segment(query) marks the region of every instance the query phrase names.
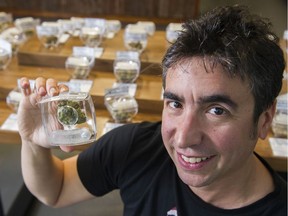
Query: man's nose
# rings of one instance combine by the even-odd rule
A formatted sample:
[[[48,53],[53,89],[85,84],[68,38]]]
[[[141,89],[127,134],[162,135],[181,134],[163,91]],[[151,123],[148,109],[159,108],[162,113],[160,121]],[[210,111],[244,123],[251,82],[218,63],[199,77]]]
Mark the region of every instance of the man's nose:
[[[195,113],[194,113],[190,111],[183,115],[178,123],[177,130],[176,128],[175,141],[177,146],[181,148],[185,148],[193,145],[197,145],[201,143],[203,138],[203,122],[201,121],[201,117]]]

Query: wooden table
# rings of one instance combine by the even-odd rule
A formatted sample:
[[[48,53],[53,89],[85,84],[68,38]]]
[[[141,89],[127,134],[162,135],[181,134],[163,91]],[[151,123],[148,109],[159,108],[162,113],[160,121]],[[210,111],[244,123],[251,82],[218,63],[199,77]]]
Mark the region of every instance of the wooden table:
[[[47,78],[51,77],[56,79],[59,81],[69,81],[70,75],[65,69],[61,68],[48,67],[42,66],[31,66],[19,65],[15,56],[11,63],[5,71],[1,71],[0,99],[6,99],[6,97],[11,90],[17,86],[17,79],[18,79],[24,76],[28,77],[30,79],[34,79],[40,76]],[[137,85],[137,89],[135,97],[139,105],[139,111],[146,113],[154,113],[161,114],[163,105],[161,98],[162,90],[162,81],[161,76],[154,75],[154,76],[143,74],[141,74],[136,83]],[[87,79],[93,80],[93,84],[94,83],[90,92],[95,103],[95,108],[104,108],[104,90],[112,87],[116,80],[114,74],[111,72],[109,73],[101,71],[92,71]]]

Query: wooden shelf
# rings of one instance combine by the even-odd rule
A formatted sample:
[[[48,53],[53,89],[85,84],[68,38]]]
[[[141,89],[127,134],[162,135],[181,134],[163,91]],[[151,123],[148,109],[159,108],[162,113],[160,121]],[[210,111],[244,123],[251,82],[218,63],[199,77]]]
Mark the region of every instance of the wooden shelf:
[[[32,36],[23,46],[21,46],[18,52],[18,64],[23,65],[51,67],[65,68],[65,62],[68,56],[70,56],[72,53],[73,46],[84,46],[79,37],[70,37],[65,44],[62,44],[57,48],[53,50],[46,49],[40,42],[36,36]],[[145,72],[145,74],[152,74],[161,75],[161,69],[160,65],[164,54],[169,45],[169,44],[166,40],[165,31],[156,31],[153,36],[149,36],[147,46],[143,52],[140,57],[141,63],[141,71]],[[123,29],[115,35],[115,37],[111,39],[104,39],[101,45],[104,50],[102,55],[100,58],[96,58],[94,70],[97,70],[109,72],[113,71],[113,64],[115,57],[116,51],[122,51],[126,50],[124,44],[123,33]]]

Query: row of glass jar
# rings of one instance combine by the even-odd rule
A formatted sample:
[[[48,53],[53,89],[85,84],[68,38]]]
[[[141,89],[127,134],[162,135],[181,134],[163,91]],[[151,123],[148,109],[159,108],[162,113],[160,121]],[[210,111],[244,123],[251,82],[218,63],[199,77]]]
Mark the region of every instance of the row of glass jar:
[[[134,83],[139,76],[140,72],[141,64],[138,52],[132,51],[117,51],[115,59],[113,65],[113,71],[116,78],[117,82],[124,83]],[[65,66],[71,75],[72,79],[85,79],[89,76],[90,72],[94,66],[95,60],[94,52],[93,48],[85,47],[73,47],[73,51],[72,55],[67,58],[66,61]]]
[[[140,66],[139,53],[131,51],[118,51],[116,54],[116,58],[114,62],[114,72],[116,79],[115,88],[119,88],[123,90],[114,92],[111,89],[105,95],[105,101],[111,101],[106,103],[107,107],[113,118],[116,122],[129,121],[134,114],[132,113],[139,108],[136,107],[131,108],[131,106],[127,112],[125,109],[130,106],[123,105],[129,100],[127,99],[134,101],[134,97],[137,85],[133,83],[138,78],[140,71]],[[73,55],[67,58],[66,63],[66,67],[70,74],[71,73],[73,79],[83,79],[87,77],[89,73],[95,62],[95,59],[93,55],[93,49],[86,47],[73,47]],[[6,99],[8,105],[16,112],[18,108],[19,104],[21,98],[19,90],[17,88],[10,92]],[[116,97],[118,102],[114,104],[109,102],[116,100]],[[111,97],[111,91],[114,94]],[[132,102],[135,106],[136,102]]]
[[[101,45],[103,37],[112,38],[121,28],[121,22],[118,20],[109,20],[97,18],[84,18],[72,17],[69,19],[60,19],[55,22],[42,22],[40,25],[40,20],[29,17],[15,19],[14,26],[17,28],[5,33],[6,39],[12,43],[18,44],[24,41],[25,37],[30,37],[36,31],[39,39],[44,46],[48,48],[58,46],[60,39],[63,34],[67,34],[73,36],[79,36],[85,45],[91,47],[97,47]],[[147,47],[147,37],[153,35],[156,28],[154,22],[140,21],[134,24],[129,24],[125,27],[124,36],[124,43],[126,48],[140,53]],[[169,42],[173,42],[177,37],[179,30],[181,30],[181,23],[170,23],[166,29],[166,37]],[[0,15],[0,32],[12,25],[12,15],[1,12]],[[25,35],[20,35],[22,33]]]

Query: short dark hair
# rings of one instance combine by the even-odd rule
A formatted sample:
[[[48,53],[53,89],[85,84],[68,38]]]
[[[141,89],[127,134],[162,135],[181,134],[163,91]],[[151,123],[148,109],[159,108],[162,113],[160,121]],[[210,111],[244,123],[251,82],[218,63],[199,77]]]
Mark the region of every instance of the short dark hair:
[[[279,39],[271,30],[272,26],[268,19],[263,18],[255,14],[251,14],[246,6],[241,6],[236,5],[216,8],[210,12],[195,20],[190,20],[183,24],[183,29],[179,34],[178,39],[168,49],[162,61],[163,75],[163,85],[164,89],[167,70],[182,60],[193,57],[201,57],[206,63],[206,60],[213,65],[221,65],[226,72],[233,77],[238,75],[243,79],[248,80],[255,102],[254,113],[254,121],[257,122],[261,113],[273,104],[282,87],[283,72],[285,67],[285,62],[283,52],[278,43]]]

